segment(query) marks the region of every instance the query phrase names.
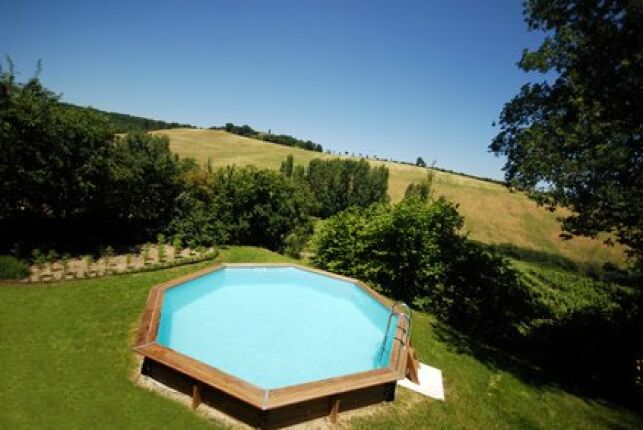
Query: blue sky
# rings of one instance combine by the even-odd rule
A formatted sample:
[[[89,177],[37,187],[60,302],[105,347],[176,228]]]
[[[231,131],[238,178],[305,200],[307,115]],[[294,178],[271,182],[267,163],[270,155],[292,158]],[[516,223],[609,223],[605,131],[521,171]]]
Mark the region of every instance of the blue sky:
[[[496,129],[490,126],[506,103],[530,77],[515,67],[523,48],[538,46],[542,35],[527,32],[519,0],[473,1],[349,1],[294,0],[164,1],[38,2],[23,0],[3,6],[0,18],[0,53],[11,55],[22,80],[30,76],[39,57],[43,62],[42,80],[49,88],[62,93],[65,101],[113,111],[208,126],[232,122],[320,142],[325,148],[414,161],[418,154],[442,167],[500,179],[503,161],[486,152]]]

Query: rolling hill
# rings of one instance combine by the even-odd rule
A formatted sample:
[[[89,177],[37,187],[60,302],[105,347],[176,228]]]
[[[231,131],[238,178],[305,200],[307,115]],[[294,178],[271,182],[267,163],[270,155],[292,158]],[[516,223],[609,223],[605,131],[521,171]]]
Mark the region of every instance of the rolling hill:
[[[473,239],[492,244],[509,243],[522,248],[561,255],[577,262],[590,263],[601,263],[607,261],[618,263],[623,262],[623,252],[621,247],[607,247],[599,240],[580,238],[564,241],[559,238],[560,228],[556,214],[539,207],[522,193],[512,192],[498,184],[435,170],[434,189],[435,195],[442,195],[459,204],[461,212],[465,217],[465,228]],[[337,156],[270,143],[228,133],[222,130],[178,129],[158,130],[152,133],[166,135],[170,140],[171,149],[183,157],[192,157],[204,165],[209,159],[214,167],[235,164],[277,169],[284,158],[291,153],[298,164],[306,164],[314,158],[329,158]],[[413,166],[390,162],[370,161],[375,164],[384,164],[390,169],[389,194],[394,202],[401,199],[408,184],[422,180],[426,173],[425,169]]]

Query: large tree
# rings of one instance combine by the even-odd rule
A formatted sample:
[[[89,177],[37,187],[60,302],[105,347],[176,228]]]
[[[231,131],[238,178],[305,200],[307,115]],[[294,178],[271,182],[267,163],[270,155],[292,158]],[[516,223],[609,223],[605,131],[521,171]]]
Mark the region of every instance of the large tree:
[[[12,68],[7,72],[0,71],[0,221],[13,218],[20,219],[31,216],[41,219],[64,219],[80,217],[102,205],[101,194],[105,191],[108,175],[108,160],[113,135],[107,119],[93,111],[73,109],[59,102],[59,96],[44,88],[36,77],[23,84],[16,82]]]
[[[641,137],[643,130],[643,0],[527,0],[525,4],[525,19],[530,30],[543,31],[545,36],[543,43],[534,51],[525,50],[518,66],[525,71],[544,73],[544,81],[524,85],[519,94],[506,104],[500,116],[500,130],[489,147],[496,155],[506,155],[505,175],[511,185],[528,191],[538,202],[551,209],[561,206],[571,209],[571,215],[563,217],[562,224],[566,236],[579,235],[594,237],[604,231],[627,247],[640,264],[643,259],[643,186]]]

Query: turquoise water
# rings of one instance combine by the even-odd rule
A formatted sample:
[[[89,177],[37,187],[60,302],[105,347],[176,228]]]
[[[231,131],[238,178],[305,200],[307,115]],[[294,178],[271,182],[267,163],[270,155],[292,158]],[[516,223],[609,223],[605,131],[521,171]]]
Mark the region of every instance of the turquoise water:
[[[379,353],[390,310],[351,283],[295,268],[244,268],[224,268],[165,291],[157,342],[264,389],[271,389],[381,368],[390,355],[390,342],[381,361]]]

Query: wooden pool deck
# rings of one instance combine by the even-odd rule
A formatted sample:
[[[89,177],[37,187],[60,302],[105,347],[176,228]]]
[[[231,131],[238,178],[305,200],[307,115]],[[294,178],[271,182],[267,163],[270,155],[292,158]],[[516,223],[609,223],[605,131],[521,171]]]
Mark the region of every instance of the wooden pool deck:
[[[417,363],[410,340],[406,346],[394,340],[388,365],[382,368],[343,376],[275,389],[262,389],[241,379],[157,343],[156,339],[160,322],[164,291],[175,286],[227,267],[292,267],[350,282],[363,290],[387,308],[393,304],[360,281],[300,265],[275,263],[277,264],[218,264],[188,275],[151,287],[133,349],[144,357],[143,373],[193,397],[193,406],[197,407],[202,401],[255,427],[275,428],[328,415],[333,423],[339,412],[366,405],[394,399],[396,382],[408,375],[413,376]],[[405,328],[402,319],[398,318],[395,338],[402,339]]]

